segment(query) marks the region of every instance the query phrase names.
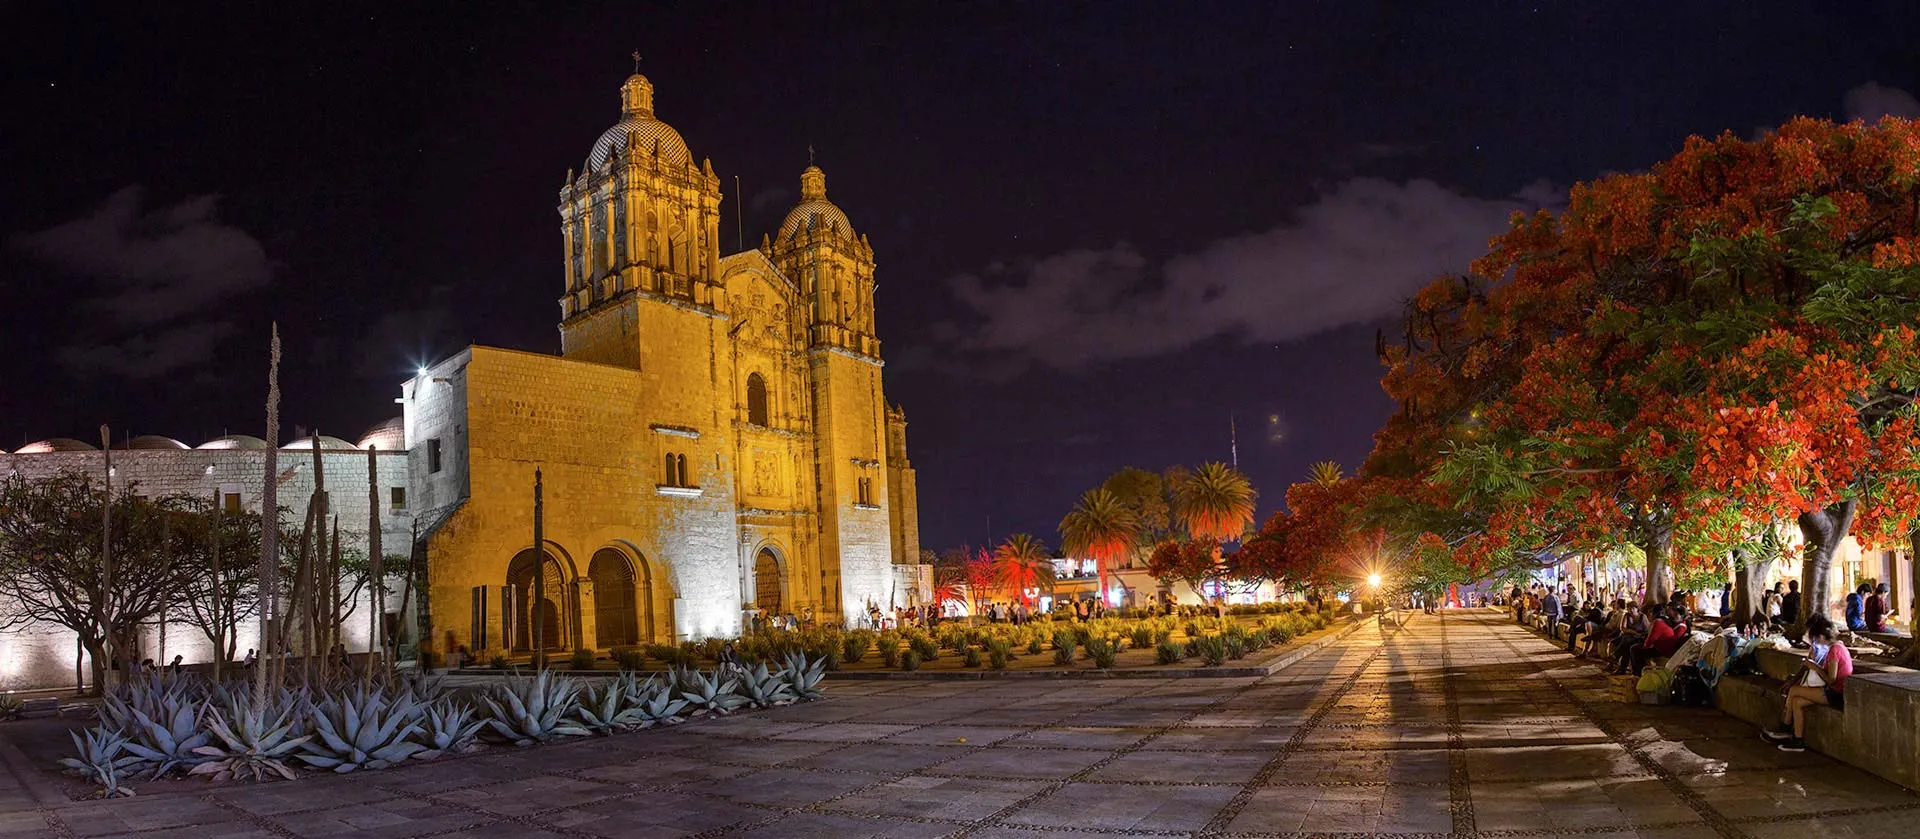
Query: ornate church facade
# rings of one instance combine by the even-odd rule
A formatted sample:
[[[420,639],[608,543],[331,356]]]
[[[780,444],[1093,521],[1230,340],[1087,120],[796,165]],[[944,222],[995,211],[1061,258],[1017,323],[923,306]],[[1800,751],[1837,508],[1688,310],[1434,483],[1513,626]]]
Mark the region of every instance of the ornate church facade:
[[[409,476],[430,585],[432,637],[437,644],[506,653],[529,650],[536,636],[550,649],[604,648],[738,633],[758,610],[857,623],[871,606],[884,610],[920,602],[929,581],[919,558],[914,473],[906,452],[904,414],[885,400],[874,310],[875,252],[828,196],[824,172],[810,165],[801,175],[801,198],[774,236],[744,253],[720,253],[721,191],[710,161],[696,161],[678,132],[655,116],[651,82],[635,74],[621,87],[621,115],[559,192],[560,235],[564,245],[559,357],[476,345],[423,369],[402,387]],[[543,544],[534,545],[535,471],[540,474]],[[542,575],[543,601],[534,603],[534,575]]]

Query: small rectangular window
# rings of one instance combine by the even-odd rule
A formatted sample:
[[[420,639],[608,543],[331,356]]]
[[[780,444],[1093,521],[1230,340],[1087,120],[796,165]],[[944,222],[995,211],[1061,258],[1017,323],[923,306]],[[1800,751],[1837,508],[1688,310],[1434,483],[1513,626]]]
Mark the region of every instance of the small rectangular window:
[[[407,510],[406,487],[395,486],[390,489],[390,505],[392,510],[397,511]]]
[[[436,473],[442,470],[440,439],[436,438],[427,440],[428,473]]]
[[[222,495],[222,507],[225,513],[236,514],[242,512],[242,504],[241,495],[236,492],[224,492]]]

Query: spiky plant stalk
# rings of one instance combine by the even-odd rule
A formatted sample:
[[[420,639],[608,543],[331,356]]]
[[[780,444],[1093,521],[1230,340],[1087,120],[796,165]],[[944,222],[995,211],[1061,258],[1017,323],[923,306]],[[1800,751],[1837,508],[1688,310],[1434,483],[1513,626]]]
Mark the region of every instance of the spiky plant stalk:
[[[271,654],[275,646],[273,632],[277,594],[278,516],[277,493],[278,407],[280,395],[277,375],[281,356],[281,350],[276,321],[271,329],[269,384],[266,406],[266,448],[264,454],[265,471],[262,495],[262,513],[261,553],[257,568],[256,595],[260,599],[257,646],[260,651],[255,663],[254,700],[256,705],[265,705]]]
[[[368,449],[369,556],[371,580],[371,605],[369,619],[368,654],[369,658],[363,674],[363,685],[370,684],[376,661],[384,667],[385,647],[381,630],[381,619],[384,612],[383,587],[384,566],[382,552],[380,503],[377,475],[377,447],[370,445]]]
[[[105,657],[110,661],[118,659],[119,651],[113,631],[113,618],[110,600],[112,588],[113,569],[111,546],[112,465],[110,431],[105,423],[99,428],[102,443],[103,467],[101,556],[102,571],[100,588],[93,605],[105,639],[101,646]],[[107,672],[97,662],[95,691],[104,693]]]

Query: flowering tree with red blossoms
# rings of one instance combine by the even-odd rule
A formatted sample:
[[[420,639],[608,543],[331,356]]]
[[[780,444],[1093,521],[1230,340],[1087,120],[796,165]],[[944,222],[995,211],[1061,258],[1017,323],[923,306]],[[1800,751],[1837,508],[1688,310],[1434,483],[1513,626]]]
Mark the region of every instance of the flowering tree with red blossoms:
[[[1806,603],[1825,608],[1827,567],[1839,542],[1851,533],[1878,540],[1913,536],[1920,493],[1915,395],[1920,369],[1920,123],[1890,118],[1872,126],[1797,119],[1757,141],[1691,138],[1680,153],[1643,174],[1615,175],[1573,188],[1566,211],[1519,217],[1466,276],[1435,282],[1409,305],[1403,340],[1381,347],[1385,387],[1402,408],[1380,433],[1364,474],[1392,483],[1366,505],[1453,552],[1456,562],[1477,572],[1631,542],[1647,550],[1651,600],[1662,595],[1667,561],[1703,568],[1765,555],[1786,522],[1797,524],[1806,548]]]

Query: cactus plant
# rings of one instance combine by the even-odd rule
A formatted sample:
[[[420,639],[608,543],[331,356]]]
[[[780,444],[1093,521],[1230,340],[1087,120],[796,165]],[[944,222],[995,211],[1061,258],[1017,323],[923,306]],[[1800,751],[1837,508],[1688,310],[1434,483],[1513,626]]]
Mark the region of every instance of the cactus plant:
[[[125,749],[128,741],[119,731],[101,728],[69,733],[79,756],[63,758],[59,761],[69,772],[101,786],[103,798],[128,797],[134,795],[133,789],[122,785],[121,780],[128,775],[137,772],[144,762],[140,757],[126,754]]]
[[[277,712],[241,700],[224,709],[214,708],[206,712],[207,726],[219,743],[196,748],[195,753],[209,759],[193,767],[188,773],[194,775],[210,775],[216,780],[240,778],[263,782],[275,776],[291,780],[296,776],[286,762],[294,751],[311,739],[311,735],[295,736],[295,706],[291,703],[283,703]]]
[[[488,712],[487,729],[503,740],[518,746],[526,746],[564,736],[585,736],[590,733],[570,718],[577,703],[579,685],[572,678],[555,676],[551,671],[543,671],[533,679],[510,677],[505,683],[497,685],[483,700]]]
[[[431,760],[449,753],[458,754],[472,749],[476,738],[485,721],[476,718],[472,708],[464,703],[445,701],[427,706],[415,739],[425,747],[414,755],[414,759]]]
[[[818,699],[822,696],[821,684],[825,673],[825,661],[809,661],[804,655],[794,654],[788,656],[780,675],[795,698],[802,701],[810,701]]]
[[[649,677],[643,682],[629,674],[622,680],[628,682],[626,694],[640,715],[639,726],[643,728],[659,725],[673,725],[684,721],[683,713],[687,707],[687,701],[677,697],[671,684],[662,684],[653,677]]]
[[[575,711],[575,719],[581,727],[594,734],[606,735],[640,726],[645,720],[645,715],[633,703],[627,694],[625,680],[616,680],[595,688],[591,688],[585,691]]]
[[[365,769],[380,769],[403,761],[427,747],[411,739],[420,732],[424,709],[408,691],[390,697],[381,690],[351,689],[326,698],[313,708],[314,737],[303,744],[299,758],[311,766],[342,773]]]
[[[203,726],[207,702],[194,700],[182,693],[162,695],[156,698],[154,711],[159,715],[157,719],[141,708],[125,706],[121,709],[131,717],[126,730],[125,750],[153,767],[150,777],[157,778],[176,768],[190,768],[206,760],[194,750],[210,743],[212,736]]]
[[[685,699],[692,710],[717,715],[727,715],[748,701],[739,695],[737,679],[724,678],[718,671],[708,676],[694,670],[681,670],[675,676],[681,698]]]
[[[796,697],[786,678],[786,671],[770,672],[763,662],[752,666],[745,676],[736,680],[740,695],[751,707],[764,708],[792,703]],[[802,653],[788,653],[789,661],[797,657],[805,660]]]

